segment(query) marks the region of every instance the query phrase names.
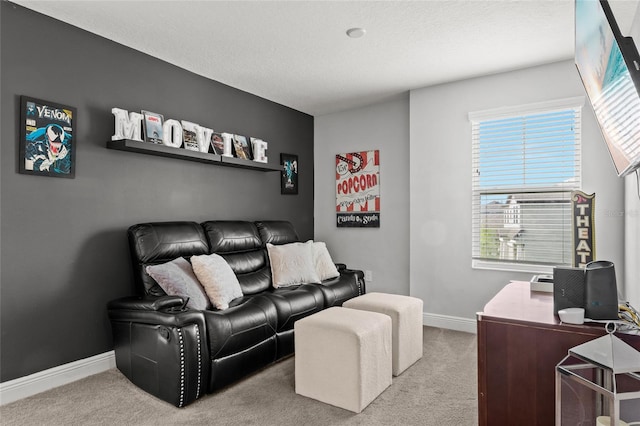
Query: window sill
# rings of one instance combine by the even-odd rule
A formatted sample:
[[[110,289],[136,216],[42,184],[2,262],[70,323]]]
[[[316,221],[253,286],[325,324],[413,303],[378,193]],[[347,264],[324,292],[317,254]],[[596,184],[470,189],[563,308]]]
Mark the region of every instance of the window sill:
[[[474,259],[472,262],[472,269],[492,270],[501,271],[543,274],[553,274],[553,266],[549,265],[541,265],[523,264],[481,260]]]

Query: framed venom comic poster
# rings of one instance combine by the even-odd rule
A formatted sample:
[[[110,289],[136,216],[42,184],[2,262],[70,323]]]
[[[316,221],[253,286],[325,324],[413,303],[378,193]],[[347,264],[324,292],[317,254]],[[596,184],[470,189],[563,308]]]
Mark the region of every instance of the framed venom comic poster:
[[[25,174],[69,178],[75,178],[75,157],[76,147],[75,134],[76,108],[25,96],[21,96],[19,162],[19,172]]]

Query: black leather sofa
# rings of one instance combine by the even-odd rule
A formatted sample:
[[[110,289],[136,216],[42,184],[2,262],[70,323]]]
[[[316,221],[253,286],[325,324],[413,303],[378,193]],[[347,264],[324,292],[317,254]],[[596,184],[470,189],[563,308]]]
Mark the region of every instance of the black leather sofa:
[[[293,326],[296,320],[365,293],[364,273],[348,269],[342,264],[336,264],[341,276],[319,283],[311,283],[276,289],[272,285],[267,243],[276,245],[298,241],[298,236],[291,223],[282,221],[208,221],[201,224],[193,222],[165,222],[138,224],[129,228],[128,235],[136,286],[140,295],[111,301],[108,305],[108,313],[112,326],[117,368],[136,385],[155,396],[178,407],[187,405],[206,393],[214,392],[276,361],[293,353]],[[180,297],[168,296],[145,270],[145,266],[165,263],[177,257],[217,253],[227,261],[239,280],[244,296],[231,301],[229,309],[196,310],[184,308],[186,302]]]

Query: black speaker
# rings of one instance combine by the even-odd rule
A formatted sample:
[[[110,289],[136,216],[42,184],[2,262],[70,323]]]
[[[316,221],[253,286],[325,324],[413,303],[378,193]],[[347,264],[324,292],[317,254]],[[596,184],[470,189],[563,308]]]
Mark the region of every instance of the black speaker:
[[[585,270],[585,317],[592,319],[618,319],[618,302],[617,287],[614,264],[608,261],[594,261],[587,264]]]
[[[585,276],[583,268],[579,268],[558,266],[553,268],[554,311],[555,315],[560,309],[571,308],[583,308],[585,299]]]

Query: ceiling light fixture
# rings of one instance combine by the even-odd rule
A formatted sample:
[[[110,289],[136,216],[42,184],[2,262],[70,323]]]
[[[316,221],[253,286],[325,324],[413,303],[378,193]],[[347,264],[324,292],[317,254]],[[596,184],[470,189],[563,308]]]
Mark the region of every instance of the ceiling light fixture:
[[[366,34],[366,30],[364,28],[360,28],[356,27],[357,28],[351,28],[346,31],[346,34],[351,38],[359,38],[365,35]]]

